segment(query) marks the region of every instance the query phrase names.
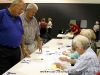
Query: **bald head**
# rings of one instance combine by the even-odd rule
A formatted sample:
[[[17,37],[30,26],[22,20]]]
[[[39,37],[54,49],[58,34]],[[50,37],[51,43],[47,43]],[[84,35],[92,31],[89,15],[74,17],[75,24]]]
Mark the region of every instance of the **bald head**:
[[[22,13],[25,8],[26,5],[23,0],[14,0],[11,5],[8,9],[10,12],[12,16],[18,16]]]
[[[13,0],[12,4],[11,5],[22,3],[24,3],[24,1],[22,0]]]

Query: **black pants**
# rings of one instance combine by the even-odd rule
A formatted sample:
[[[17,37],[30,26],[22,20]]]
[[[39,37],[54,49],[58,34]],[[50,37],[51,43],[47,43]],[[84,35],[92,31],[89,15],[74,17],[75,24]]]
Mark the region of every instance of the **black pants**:
[[[20,47],[14,48],[10,48],[2,46],[0,46],[0,75],[1,75],[5,72],[16,64],[20,61],[21,54],[20,49]]]
[[[51,33],[52,28],[48,28],[48,34],[52,34]]]
[[[41,37],[46,34],[46,28],[41,28],[40,31]]]
[[[97,31],[95,32],[96,38],[96,42],[98,42],[99,38],[99,31]]]

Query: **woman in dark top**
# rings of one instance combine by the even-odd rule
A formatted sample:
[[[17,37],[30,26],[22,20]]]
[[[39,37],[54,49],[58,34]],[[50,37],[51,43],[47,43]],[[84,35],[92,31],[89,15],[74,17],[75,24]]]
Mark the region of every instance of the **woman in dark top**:
[[[42,18],[41,22],[40,23],[40,29],[41,36],[42,38],[43,34],[44,36],[47,31],[47,23],[45,22],[45,18]]]

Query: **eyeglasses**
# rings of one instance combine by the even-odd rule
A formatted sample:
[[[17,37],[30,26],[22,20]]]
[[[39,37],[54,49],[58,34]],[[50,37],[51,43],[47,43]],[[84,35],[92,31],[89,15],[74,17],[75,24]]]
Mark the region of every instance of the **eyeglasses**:
[[[22,13],[24,10],[24,9],[19,6],[18,4],[17,6]]]

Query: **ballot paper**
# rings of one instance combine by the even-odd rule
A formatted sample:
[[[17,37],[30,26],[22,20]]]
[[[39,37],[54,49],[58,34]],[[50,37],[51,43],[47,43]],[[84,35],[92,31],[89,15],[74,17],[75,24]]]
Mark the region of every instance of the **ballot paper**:
[[[66,37],[71,38],[73,38],[73,34],[68,33],[67,35],[66,33]]]
[[[16,73],[12,72],[6,72],[6,73],[2,75],[18,75]]]
[[[41,73],[40,71],[42,71],[51,67],[51,63],[47,62],[41,63],[33,62],[33,60],[30,64],[30,65],[23,64],[23,66],[17,69],[16,72],[21,73],[23,73],[23,75],[25,74],[26,75],[33,75],[39,73],[38,75],[42,74]],[[43,73],[42,75],[44,75]]]
[[[49,48],[49,46],[42,46],[42,48]]]
[[[42,52],[33,52],[36,54],[42,54]]]
[[[61,61],[61,65],[67,66],[71,66],[71,64],[70,63],[65,61]]]
[[[21,59],[21,63],[25,63],[28,64],[32,61],[31,60],[30,58],[26,58],[22,60]]]
[[[52,64],[51,67],[51,69],[58,70],[62,70],[58,68],[57,69],[56,65],[57,64]]]

